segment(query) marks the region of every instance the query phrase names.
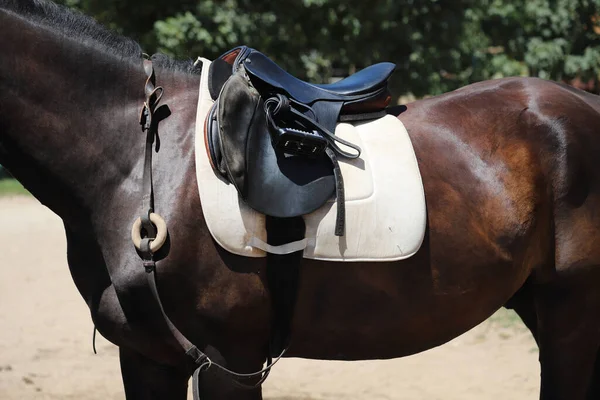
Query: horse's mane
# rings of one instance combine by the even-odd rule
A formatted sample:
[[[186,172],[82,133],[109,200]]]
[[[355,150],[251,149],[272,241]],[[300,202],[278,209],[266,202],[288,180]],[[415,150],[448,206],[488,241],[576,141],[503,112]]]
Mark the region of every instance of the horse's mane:
[[[67,36],[75,38],[100,50],[124,59],[140,60],[143,52],[140,46],[135,40],[116,34],[103,26],[90,17],[61,5],[56,4],[48,0],[0,0],[0,9],[7,9],[38,25]],[[177,70],[189,73],[200,73],[200,68],[194,67],[192,60],[175,60],[163,54],[154,54],[151,59],[160,67]]]

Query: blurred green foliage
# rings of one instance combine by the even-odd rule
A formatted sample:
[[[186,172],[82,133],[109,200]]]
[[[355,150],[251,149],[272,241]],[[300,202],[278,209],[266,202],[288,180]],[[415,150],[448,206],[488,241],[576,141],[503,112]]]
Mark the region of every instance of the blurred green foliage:
[[[480,30],[478,36],[484,39],[488,52],[475,51],[478,62],[487,67],[478,70],[482,73],[475,79],[485,79],[514,74],[518,72],[547,79],[568,80],[578,77],[583,80],[596,79],[600,70],[600,35],[599,0],[530,0],[519,2],[488,0],[483,8],[470,10],[471,19]],[[497,53],[488,50],[499,49]]]
[[[179,58],[214,57],[237,45],[246,44],[264,52],[293,73],[304,78],[323,82],[334,76],[344,76],[375,62],[390,61],[399,65],[393,80],[395,94],[411,93],[417,96],[442,93],[481,80],[514,75],[530,75],[559,80],[583,79],[597,81],[600,64],[600,0],[295,0],[277,1],[251,0],[171,0],[167,2],[152,0],[59,0],[64,4],[79,9],[112,28],[139,41],[147,52],[160,51]]]

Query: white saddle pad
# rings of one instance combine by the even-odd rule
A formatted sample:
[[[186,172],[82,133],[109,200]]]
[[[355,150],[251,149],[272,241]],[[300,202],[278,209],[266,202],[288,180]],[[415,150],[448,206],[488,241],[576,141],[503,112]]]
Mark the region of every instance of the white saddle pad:
[[[334,197],[317,211],[304,216],[306,227],[306,240],[291,245],[292,251],[304,248],[304,258],[334,261],[391,261],[405,259],[416,253],[423,241],[426,222],[426,211],[424,193],[418,165],[410,139],[404,126],[398,118],[389,115],[377,120],[355,124],[341,123],[336,127],[335,135],[358,145],[362,150],[361,157],[353,160],[339,158],[345,188],[346,202],[346,220],[345,235],[341,237],[334,236],[337,207]],[[239,196],[234,186],[225,182],[217,177],[210,164],[205,146],[204,127],[205,118],[213,103],[208,90],[208,74],[201,75],[200,92],[197,114],[195,143],[197,180],[203,213],[209,230],[217,243],[231,253],[251,257],[263,257],[267,255],[263,249],[275,250],[266,245],[265,216],[247,206]],[[207,71],[211,61],[199,59],[203,64],[203,71]]]

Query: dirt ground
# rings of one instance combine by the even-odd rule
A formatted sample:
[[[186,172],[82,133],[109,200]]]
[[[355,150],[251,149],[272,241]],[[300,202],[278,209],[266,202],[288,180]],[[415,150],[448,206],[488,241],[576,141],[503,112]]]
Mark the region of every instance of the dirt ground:
[[[30,197],[0,198],[0,400],[32,399],[124,399],[116,347],[101,337],[97,339],[98,356],[92,353],[92,325],[86,305],[77,292],[68,271],[64,233],[59,218]],[[467,333],[440,347],[414,356],[386,361],[350,362],[330,362],[295,359],[281,360],[264,385],[264,397],[270,400],[391,399],[418,400],[469,400],[508,399],[517,400],[538,398],[539,378],[538,352],[533,339],[511,313],[501,312]]]

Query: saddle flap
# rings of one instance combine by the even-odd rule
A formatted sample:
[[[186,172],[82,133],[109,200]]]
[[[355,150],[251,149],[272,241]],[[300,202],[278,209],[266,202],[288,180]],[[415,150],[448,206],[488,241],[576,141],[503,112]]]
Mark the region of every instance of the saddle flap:
[[[317,209],[333,196],[335,184],[331,162],[326,156],[311,158],[287,154],[273,146],[267,125],[263,100],[245,78],[242,69],[226,82],[218,99],[217,118],[221,156],[228,180],[233,184],[244,201],[252,208],[264,214],[279,217],[289,217],[307,214]]]

